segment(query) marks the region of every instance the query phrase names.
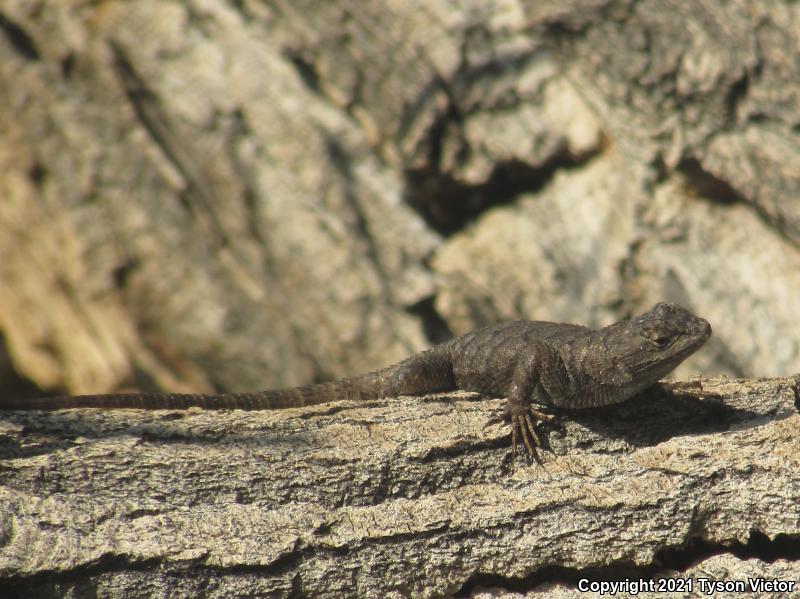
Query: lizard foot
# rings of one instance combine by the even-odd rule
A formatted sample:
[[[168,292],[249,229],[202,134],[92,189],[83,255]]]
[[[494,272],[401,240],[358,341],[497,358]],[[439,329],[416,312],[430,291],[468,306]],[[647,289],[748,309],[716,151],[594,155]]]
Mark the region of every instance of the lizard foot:
[[[531,462],[536,461],[539,465],[543,465],[536,448],[542,448],[536,425],[540,422],[549,422],[554,420],[555,416],[537,410],[530,406],[526,406],[522,411],[513,414],[506,410],[501,415],[490,418],[483,427],[484,429],[490,425],[502,423],[510,423],[512,440],[512,455],[516,456],[520,437],[526,449]]]
[[[512,439],[512,454],[517,456],[517,451],[518,439],[521,438],[527,450],[531,462],[536,461],[539,465],[543,465],[536,448],[541,446],[536,428],[536,420],[532,410],[526,410],[520,414],[513,414],[511,417]]]

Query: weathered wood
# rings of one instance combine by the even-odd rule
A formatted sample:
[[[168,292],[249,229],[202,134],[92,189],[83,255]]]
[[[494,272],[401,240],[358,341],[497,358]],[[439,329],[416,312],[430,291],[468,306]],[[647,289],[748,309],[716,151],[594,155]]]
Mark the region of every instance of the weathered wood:
[[[375,401],[365,405],[341,403],[274,412],[116,411],[10,412],[0,417],[0,590],[51,597],[238,596],[437,596],[492,587],[529,591],[554,582],[570,592],[579,578],[683,576],[693,561],[734,552],[741,558],[795,560],[765,567],[764,573],[800,574],[800,422],[796,379],[738,380],[719,378],[674,385],[669,392],[657,389],[619,406],[564,415],[562,428],[547,431],[550,448],[543,467],[511,463],[505,427],[481,428],[503,403],[466,394]]]

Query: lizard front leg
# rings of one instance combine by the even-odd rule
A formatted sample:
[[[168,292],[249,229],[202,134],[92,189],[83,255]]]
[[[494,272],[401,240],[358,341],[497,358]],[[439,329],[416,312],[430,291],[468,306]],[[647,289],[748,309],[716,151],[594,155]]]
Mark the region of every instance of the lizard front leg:
[[[548,403],[548,396],[541,379],[548,378],[544,375],[558,357],[548,345],[539,343],[531,347],[531,351],[524,357],[519,359],[514,369],[510,385],[507,390],[507,400],[504,412],[500,418],[490,420],[488,424],[501,420],[509,423],[511,427],[512,443],[512,454],[516,455],[520,438],[530,458],[541,464],[536,448],[541,446],[536,428],[537,422],[553,420],[553,416],[533,408],[531,404],[532,399],[539,403]]]
[[[541,464],[536,448],[541,446],[536,428],[536,424],[541,421],[552,420],[553,416],[544,413],[532,407],[531,398],[543,404],[542,369],[546,368],[547,354],[553,350],[548,347],[538,343],[533,352],[517,363],[508,392],[506,411],[510,421],[512,436],[512,452],[515,456],[517,452],[518,439],[521,438],[531,459]]]

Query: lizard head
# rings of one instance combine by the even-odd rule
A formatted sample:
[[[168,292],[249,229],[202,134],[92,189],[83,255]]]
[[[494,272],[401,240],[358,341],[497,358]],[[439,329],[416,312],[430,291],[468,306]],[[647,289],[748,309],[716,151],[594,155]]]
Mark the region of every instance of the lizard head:
[[[648,311],[629,320],[620,321],[598,331],[595,343],[595,351],[604,354],[613,364],[611,370],[607,369],[602,378],[613,384],[635,383],[637,387],[642,388],[651,385],[673,370],[690,355],[702,346],[710,336],[712,331],[708,321],[675,304],[663,302],[657,304]]]

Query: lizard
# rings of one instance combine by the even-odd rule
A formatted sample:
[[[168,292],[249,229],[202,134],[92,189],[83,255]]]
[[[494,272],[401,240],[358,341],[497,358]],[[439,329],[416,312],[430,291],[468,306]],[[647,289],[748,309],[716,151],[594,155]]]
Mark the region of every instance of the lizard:
[[[538,460],[536,424],[553,416],[535,408],[532,404],[554,408],[579,409],[619,403],[654,385],[704,344],[712,332],[708,321],[675,304],[660,302],[643,314],[596,329],[574,324],[520,320],[485,326],[418,353],[394,365],[365,374],[329,382],[297,387],[249,392],[204,394],[150,393],[129,393],[46,397],[22,400],[0,397],[0,410],[54,410],[76,408],[186,409],[195,406],[206,409],[266,410],[298,407],[343,400],[357,401],[460,390],[507,398],[503,414],[486,423],[506,422],[510,424],[513,456],[521,439],[531,459]]]

